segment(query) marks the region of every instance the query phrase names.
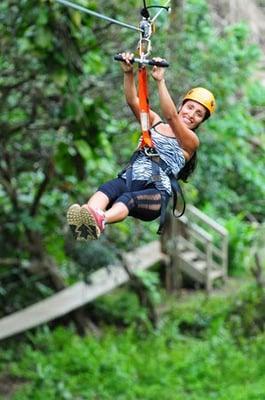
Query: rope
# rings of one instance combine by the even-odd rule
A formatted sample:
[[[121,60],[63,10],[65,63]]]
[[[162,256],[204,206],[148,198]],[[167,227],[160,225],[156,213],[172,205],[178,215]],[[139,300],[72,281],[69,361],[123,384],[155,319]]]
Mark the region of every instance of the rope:
[[[129,24],[121,22],[111,18],[99,13],[95,12],[84,7],[69,1],[65,0],[55,0],[58,2],[62,4],[78,10],[80,11],[88,14],[102,19],[115,24],[135,31],[142,32],[142,29],[139,28]]]

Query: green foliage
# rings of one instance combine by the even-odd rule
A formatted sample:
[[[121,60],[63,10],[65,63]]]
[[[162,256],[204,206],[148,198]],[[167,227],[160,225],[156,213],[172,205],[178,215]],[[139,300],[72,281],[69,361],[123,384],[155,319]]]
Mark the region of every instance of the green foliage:
[[[256,259],[256,263],[258,261],[260,267],[263,271],[265,274],[265,245],[264,247],[265,241],[265,223],[262,224],[254,225],[254,233],[252,241],[251,249],[250,253],[253,258]],[[254,263],[252,259],[252,267]]]
[[[157,273],[152,271],[148,271],[144,270],[146,271],[140,271],[136,274],[141,280],[148,292],[154,304],[159,304],[160,300],[161,302],[161,297],[159,291],[159,287],[160,281],[159,277]]]
[[[171,55],[173,68],[170,75],[172,88],[179,95],[183,93],[191,86],[204,86],[213,91],[217,100],[217,111],[205,126],[200,127],[198,131],[201,144],[198,154],[198,166],[195,174],[188,188],[188,198],[211,216],[218,219],[228,227],[231,234],[230,247],[230,269],[239,273],[247,268],[249,247],[252,229],[249,220],[256,220],[260,222],[264,220],[264,205],[265,187],[263,182],[265,153],[264,121],[265,89],[256,78],[261,51],[253,44],[249,43],[249,29],[244,23],[226,27],[221,33],[214,30],[210,19],[206,1],[193,1],[185,2],[186,11],[182,31],[176,33],[178,40],[174,41]],[[178,88],[174,88],[174,82],[178,82]],[[181,83],[176,80],[176,76],[181,78]]]
[[[65,251],[65,211],[72,202],[83,202],[106,180],[114,177],[128,159],[138,140],[139,129],[128,109],[123,107],[122,79],[119,65],[111,62],[114,53],[127,49],[134,51],[138,37],[132,33],[51,1],[15,0],[11,2],[3,0],[0,5],[0,42],[2,51],[0,57],[1,76],[0,81],[0,257],[14,260],[10,268],[0,265],[0,274],[4,273],[5,281],[0,287],[5,306],[1,313],[12,312],[12,306],[8,306],[8,295],[22,291],[16,306],[23,306],[32,300],[41,298],[52,289],[42,275],[32,278],[29,266],[33,261],[44,262],[50,255],[58,263],[67,283],[81,277],[84,263]],[[182,29],[164,13],[157,21],[158,31],[153,37],[153,54],[168,57],[171,67],[167,73],[168,85],[174,96],[179,97],[191,86],[206,86],[215,93],[218,105],[216,115],[198,131],[201,143],[198,168],[194,178],[187,188],[187,198],[202,209],[210,210],[212,216],[222,220],[231,229],[231,271],[246,269],[244,258],[252,230],[247,221],[255,219],[260,222],[264,219],[264,186],[263,182],[264,154],[264,113],[265,89],[255,78],[261,51],[249,41],[248,28],[242,23],[217,30],[213,27],[207,3],[203,0],[190,0],[185,2]],[[82,250],[84,259],[94,253],[102,255],[98,265],[116,256],[113,248],[129,250],[153,237],[157,228],[156,223],[144,223],[130,220],[109,228],[106,240],[98,250],[91,247]],[[105,14],[135,25],[139,18],[139,3],[133,0],[122,2],[114,0],[107,3],[103,1],[89,2],[89,7]],[[158,111],[154,84],[150,82],[150,98],[152,107]],[[36,282],[30,296],[23,302],[27,286],[20,282]],[[96,260],[90,270],[97,268]],[[231,225],[234,220],[238,231]],[[108,248],[106,254],[99,249]]]
[[[214,92],[217,99],[217,114],[209,121],[207,128],[203,127],[199,133],[201,144],[198,170],[195,176],[194,183],[199,189],[198,198],[198,206],[203,207],[209,202],[214,203],[215,213],[219,213],[228,218],[232,215],[241,212],[253,215],[261,221],[264,217],[264,211],[260,199],[264,197],[264,186],[262,182],[262,170],[264,162],[264,146],[253,151],[251,137],[262,138],[264,130],[264,121],[253,118],[257,108],[257,104],[264,106],[265,89],[259,85],[259,96],[254,95],[258,91],[251,78],[260,54],[256,46],[247,44],[248,38],[248,32],[245,25],[239,25],[226,29],[218,40],[215,35],[211,34],[212,30],[208,20],[207,13],[198,24],[196,34],[200,39],[202,45],[194,40],[187,40],[187,46],[193,44],[192,56],[187,69],[197,79],[194,85],[205,85]],[[200,76],[205,70],[208,75]],[[192,80],[191,75],[188,79],[189,85]]]
[[[149,323],[146,308],[142,307],[139,303],[139,299],[134,291],[130,290],[130,286],[127,285],[126,287],[116,290],[110,294],[104,296],[96,300],[93,304],[93,308],[96,315],[100,317],[100,325],[103,325],[105,328],[109,326],[114,324],[118,327],[128,327],[137,324],[139,328],[146,331],[146,327],[149,327]]]
[[[224,300],[224,296],[215,296],[205,302],[205,297],[200,295],[191,296],[172,306],[169,312],[164,315],[157,331],[145,335],[139,334],[139,327],[132,325],[125,330],[105,329],[102,337],[98,338],[91,336],[80,338],[69,329],[59,328],[54,331],[47,329],[41,329],[35,334],[28,335],[28,343],[15,347],[13,351],[0,352],[0,370],[26,383],[11,396],[12,400],[48,399],[91,399],[95,398],[106,399],[143,399],[194,400],[215,399],[228,400],[232,398],[238,400],[261,399],[265,396],[264,373],[264,357],[262,357],[265,341],[263,329],[253,330],[252,314],[247,308],[251,309],[257,316],[257,310],[262,313],[262,299],[254,288],[248,287],[241,293],[235,292]],[[116,297],[116,302],[109,302],[109,308],[121,307],[120,302],[121,298]],[[238,328],[248,326],[251,331]]]
[[[219,35],[213,28],[209,15],[206,3],[201,0],[185,2],[186,10],[182,32],[176,32],[178,39],[173,44],[174,48],[171,55],[173,68],[171,72],[172,90],[174,89],[175,76],[181,76],[181,84],[175,89],[178,95],[183,93],[191,86],[205,86],[214,92],[217,100],[217,112],[209,122],[198,131],[201,143],[198,168],[193,181],[198,190],[197,205],[204,208],[209,202],[214,204],[215,214],[221,214],[226,218],[240,212],[253,215],[260,221],[264,218],[264,208],[260,199],[264,198],[264,185],[262,181],[262,171],[264,163],[264,117],[256,120],[255,116],[264,105],[265,88],[253,79],[261,53],[257,46],[249,43],[247,26],[242,24],[227,27]],[[256,138],[261,144],[260,148],[253,146],[252,138]]]
[[[238,215],[229,219],[226,224],[226,227],[229,233],[229,265],[230,273],[236,275],[238,274],[246,276],[249,269],[250,261],[250,250],[255,230],[254,226],[252,226],[243,222],[243,215]]]
[[[96,26],[91,18],[69,10],[54,2],[42,2],[38,4],[31,0],[25,1],[1,2],[1,18],[4,22],[0,27],[2,53],[0,59],[1,74],[0,83],[1,96],[0,139],[1,162],[0,169],[0,201],[1,207],[0,220],[1,224],[0,239],[1,257],[16,259],[18,264],[7,271],[2,267],[5,278],[0,292],[7,302],[13,291],[21,291],[20,307],[34,301],[43,296],[36,286],[44,287],[49,283],[43,281],[42,275],[32,278],[23,268],[23,263],[36,259],[45,260],[48,251],[65,271],[69,270],[72,261],[68,258],[68,269],[62,234],[65,224],[65,211],[71,202],[79,198],[82,203],[98,186],[100,182],[113,176],[115,158],[110,142],[103,130],[105,125],[112,126],[112,119],[102,97],[104,90],[101,78],[106,74],[107,58],[103,49],[99,46],[100,40],[104,41],[108,33],[97,33]],[[36,290],[32,290],[30,296],[26,296],[20,282],[35,284]],[[13,311],[7,307],[3,313]],[[41,278],[42,284],[38,283]]]
[[[253,337],[258,336],[260,332],[264,332],[265,324],[265,315],[264,310],[265,300],[264,291],[259,291],[256,286],[251,285],[248,290],[244,292],[242,296],[236,301],[233,309],[231,310],[228,322],[230,328],[233,332],[233,334],[238,341],[242,341],[242,338],[249,337]]]

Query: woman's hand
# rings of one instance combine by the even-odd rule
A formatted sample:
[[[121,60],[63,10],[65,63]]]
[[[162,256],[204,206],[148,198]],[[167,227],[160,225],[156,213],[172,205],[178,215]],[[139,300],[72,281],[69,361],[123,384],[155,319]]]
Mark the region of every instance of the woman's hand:
[[[156,81],[160,81],[164,79],[164,76],[165,68],[160,67],[156,66],[154,66],[152,70],[152,76]],[[155,61],[160,61],[158,62],[165,61],[164,59],[157,57],[152,59]]]
[[[129,52],[125,52],[121,54],[124,60],[121,64],[121,66],[123,70],[125,73],[129,73],[129,72],[133,71],[133,64],[131,62],[134,56],[134,54]]]

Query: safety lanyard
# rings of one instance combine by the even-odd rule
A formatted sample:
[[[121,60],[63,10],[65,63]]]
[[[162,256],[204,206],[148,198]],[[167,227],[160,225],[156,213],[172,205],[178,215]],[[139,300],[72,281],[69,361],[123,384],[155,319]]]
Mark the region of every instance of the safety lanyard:
[[[142,66],[139,66],[138,71],[138,95],[139,99],[140,117],[141,128],[142,132],[141,141],[141,149],[146,147],[150,148],[154,147],[152,139],[149,131],[150,127],[150,120],[149,115],[150,111],[149,104],[148,95],[147,74],[146,67]]]
[[[153,27],[154,19],[158,16],[161,11],[151,20],[146,2],[144,0],[144,7],[141,11],[142,19],[139,26],[140,30],[140,39],[138,45],[139,54],[138,67],[138,88],[139,108],[140,114],[141,134],[142,132],[141,139],[140,148],[145,150],[151,155],[155,153],[155,147],[149,130],[150,128],[150,109],[148,93],[148,77],[146,65],[155,65],[165,67],[169,65],[166,61],[157,62],[153,60],[148,60],[148,57],[151,51],[151,41],[150,39],[153,31]]]

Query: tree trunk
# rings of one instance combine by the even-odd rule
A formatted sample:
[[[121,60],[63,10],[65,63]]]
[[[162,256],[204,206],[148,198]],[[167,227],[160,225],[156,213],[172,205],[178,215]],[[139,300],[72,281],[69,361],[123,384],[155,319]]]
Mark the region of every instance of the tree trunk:
[[[170,24],[170,28],[171,32],[179,32],[182,30],[184,21],[183,17],[184,9],[184,0],[171,0],[171,7]]]
[[[147,289],[144,285],[140,278],[130,271],[130,269],[123,257],[122,256],[122,260],[123,266],[127,273],[130,278],[130,282],[137,295],[139,299],[140,304],[147,309],[148,317],[153,326],[153,327],[157,327],[158,318],[156,310],[153,302]]]

